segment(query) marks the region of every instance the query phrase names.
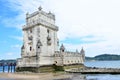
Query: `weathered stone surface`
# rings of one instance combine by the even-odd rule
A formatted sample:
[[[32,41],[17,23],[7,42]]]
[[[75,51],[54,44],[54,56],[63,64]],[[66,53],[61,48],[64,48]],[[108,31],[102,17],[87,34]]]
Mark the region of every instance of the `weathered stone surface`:
[[[23,26],[23,45],[21,49],[21,59],[20,57],[17,61],[17,69],[19,66],[19,69],[24,70],[21,68],[30,68],[30,69],[34,67],[34,68],[38,67],[41,68],[41,66],[52,65],[54,64],[58,66],[62,66],[72,64],[83,64],[84,62],[85,53],[83,49],[82,48],[81,52],[70,52],[66,51],[64,46],[62,45],[59,52],[59,41],[57,37],[57,34],[58,28],[55,24],[55,15],[50,12],[48,13],[44,12],[40,6],[39,9],[39,10],[31,14],[27,13],[26,16],[26,25]]]

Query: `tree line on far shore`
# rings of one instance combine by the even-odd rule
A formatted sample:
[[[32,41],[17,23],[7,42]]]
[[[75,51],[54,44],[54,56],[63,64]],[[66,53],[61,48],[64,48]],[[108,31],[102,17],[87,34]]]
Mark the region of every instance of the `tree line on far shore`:
[[[105,61],[116,60],[120,60],[120,55],[112,54],[100,54],[102,55],[98,55],[94,57],[85,57],[85,60],[88,61]]]
[[[11,63],[14,64],[16,63],[16,59],[10,59],[8,60],[0,60],[0,64],[2,64],[7,65]]]

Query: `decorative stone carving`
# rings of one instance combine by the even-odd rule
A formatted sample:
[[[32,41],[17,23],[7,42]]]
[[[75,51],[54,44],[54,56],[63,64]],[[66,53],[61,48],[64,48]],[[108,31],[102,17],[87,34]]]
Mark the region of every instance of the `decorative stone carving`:
[[[37,31],[38,39],[40,36],[40,28],[38,26]]]
[[[65,48],[63,44],[62,44],[60,48],[60,51],[64,52],[65,50]]]
[[[57,39],[57,46],[59,46],[59,39]]]
[[[38,47],[42,46],[42,44],[40,40],[38,40],[37,45]]]
[[[47,29],[48,36],[47,37],[47,44],[50,45],[51,45],[52,42],[51,41],[50,31],[51,30]]]
[[[86,53],[85,52],[83,48],[83,46],[80,52],[82,54]]]
[[[51,45],[51,38],[48,34],[47,40],[47,44],[50,45]]]
[[[31,35],[30,37],[29,35],[28,40],[32,41],[33,37]]]
[[[40,5],[38,9],[40,12],[42,9],[42,7]]]
[[[58,30],[58,27],[53,24],[50,23],[42,19],[33,20],[36,21],[34,23],[30,22],[26,24],[29,24],[27,26],[23,26],[23,29],[29,29],[27,28],[31,27],[41,24],[45,26],[47,26],[52,29],[57,30]]]
[[[40,40],[38,40],[36,47],[36,55],[38,56],[41,52],[41,48],[42,44]]]

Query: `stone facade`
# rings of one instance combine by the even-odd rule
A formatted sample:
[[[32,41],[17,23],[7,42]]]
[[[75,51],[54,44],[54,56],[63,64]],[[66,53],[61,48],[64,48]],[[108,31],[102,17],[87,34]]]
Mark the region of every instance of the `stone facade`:
[[[17,61],[17,67],[38,67],[51,65],[55,64],[60,66],[72,64],[82,64],[84,63],[85,53],[82,47],[81,52],[75,51],[77,52],[70,52],[66,51],[64,45],[62,44],[59,51],[59,41],[57,37],[57,34],[58,28],[55,24],[55,15],[50,12],[48,13],[44,12],[40,6],[37,11],[31,14],[27,13],[26,16],[26,25],[24,25],[22,29],[23,29],[23,45],[21,49],[21,59],[20,57]]]

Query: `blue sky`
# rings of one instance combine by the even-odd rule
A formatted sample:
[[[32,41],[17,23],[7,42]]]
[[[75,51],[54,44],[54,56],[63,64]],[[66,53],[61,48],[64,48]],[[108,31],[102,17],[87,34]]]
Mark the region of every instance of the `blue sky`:
[[[20,57],[20,45],[22,44],[22,40],[17,39],[17,36],[22,36],[22,34],[21,30],[16,28],[16,25],[13,24],[16,24],[16,21],[14,21],[14,18],[20,13],[13,10],[11,8],[10,9],[8,5],[10,4],[6,2],[8,1],[6,0],[2,0],[4,1],[0,1],[0,8],[1,6],[0,14],[0,23],[1,27],[0,32],[0,45],[1,43],[0,50],[0,59],[13,59],[17,57]]]
[[[55,14],[56,18],[56,25],[59,26],[58,37],[60,41],[60,44],[63,43],[68,51],[76,51],[77,48],[79,52],[83,46],[86,52],[86,56],[95,56],[95,55],[107,53],[112,54],[120,54],[120,27],[120,10],[120,1],[118,0],[69,0],[28,0],[30,1],[24,0],[0,0],[0,26],[1,24],[0,33],[0,59],[11,59],[20,58],[22,39],[23,34],[22,33],[22,27],[25,23],[25,15],[27,12],[31,13],[37,10],[37,9],[40,5],[44,8],[42,9],[47,12],[50,11]]]

